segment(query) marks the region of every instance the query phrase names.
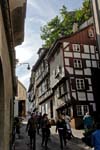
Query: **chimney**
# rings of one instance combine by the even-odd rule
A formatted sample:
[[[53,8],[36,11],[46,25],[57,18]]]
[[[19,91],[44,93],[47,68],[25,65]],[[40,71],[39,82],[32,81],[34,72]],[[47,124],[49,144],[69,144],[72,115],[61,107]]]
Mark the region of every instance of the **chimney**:
[[[78,23],[75,22],[73,25],[73,33],[77,32],[78,30]]]

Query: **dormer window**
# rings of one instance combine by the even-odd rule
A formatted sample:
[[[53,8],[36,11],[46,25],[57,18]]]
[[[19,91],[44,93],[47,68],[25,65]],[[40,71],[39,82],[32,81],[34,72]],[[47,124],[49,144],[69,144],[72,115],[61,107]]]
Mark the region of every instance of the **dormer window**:
[[[80,45],[78,44],[73,44],[73,51],[80,52]]]
[[[88,31],[88,36],[91,38],[95,37],[94,36],[94,32],[92,28],[91,27]]]

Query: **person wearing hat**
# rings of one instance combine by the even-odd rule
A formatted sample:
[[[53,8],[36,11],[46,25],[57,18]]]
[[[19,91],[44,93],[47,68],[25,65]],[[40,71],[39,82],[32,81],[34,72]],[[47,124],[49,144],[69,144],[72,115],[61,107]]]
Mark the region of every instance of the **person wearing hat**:
[[[47,149],[48,148],[47,143],[48,145],[48,140],[50,133],[50,123],[46,113],[45,113],[42,118],[41,122],[42,136],[42,141],[41,146],[46,146],[44,147]],[[46,145],[44,145],[44,144],[45,144]]]

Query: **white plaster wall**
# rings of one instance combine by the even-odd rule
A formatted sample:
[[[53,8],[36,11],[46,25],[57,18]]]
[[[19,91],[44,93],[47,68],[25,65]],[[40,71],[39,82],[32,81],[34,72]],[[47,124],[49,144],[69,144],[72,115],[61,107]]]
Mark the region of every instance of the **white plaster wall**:
[[[63,53],[61,49],[60,52],[57,54],[55,54],[55,59],[52,61],[50,61],[50,87],[53,88],[62,78],[63,77],[65,76],[64,66],[63,57]],[[57,68],[57,66],[60,66],[62,69],[62,73],[59,74],[59,77],[56,78],[55,75],[55,71]]]
[[[80,53],[76,52],[74,52],[74,58],[81,58],[81,57]]]
[[[89,45],[84,45],[84,53],[89,53]]]
[[[86,97],[85,92],[78,92],[78,97],[79,101],[86,101]]]
[[[91,74],[91,69],[89,68],[85,69],[84,70],[84,74],[87,75],[91,75],[92,73]]]
[[[94,101],[94,98],[93,93],[87,93],[88,101]]]
[[[67,47],[69,44],[69,42],[63,42],[63,48]]]
[[[79,70],[75,70],[75,74],[78,75],[83,75],[83,71]]]
[[[90,54],[82,54],[82,58],[89,59],[90,59]]]
[[[70,73],[68,74],[73,74],[74,72],[73,68],[71,67],[66,67],[66,70]]]
[[[91,61],[90,60],[86,60],[86,67],[91,67]]]
[[[64,56],[67,57],[73,57],[72,52],[64,52]]]
[[[14,117],[18,116],[18,102],[19,101],[15,100],[14,105]]]

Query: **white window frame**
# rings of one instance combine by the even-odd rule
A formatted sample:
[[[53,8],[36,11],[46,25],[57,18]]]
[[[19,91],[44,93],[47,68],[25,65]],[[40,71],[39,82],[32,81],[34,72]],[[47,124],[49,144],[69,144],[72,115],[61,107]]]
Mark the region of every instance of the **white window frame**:
[[[84,90],[85,88],[85,84],[84,79],[76,79],[76,86],[77,90]]]
[[[72,45],[73,47],[73,51],[80,52],[80,45],[78,44],[74,44]]]
[[[82,60],[78,59],[74,59],[74,68],[82,68]]]
[[[87,105],[77,105],[76,108],[77,116],[84,116],[86,113],[87,112],[89,111],[89,106]],[[85,109],[86,107],[86,111]]]

